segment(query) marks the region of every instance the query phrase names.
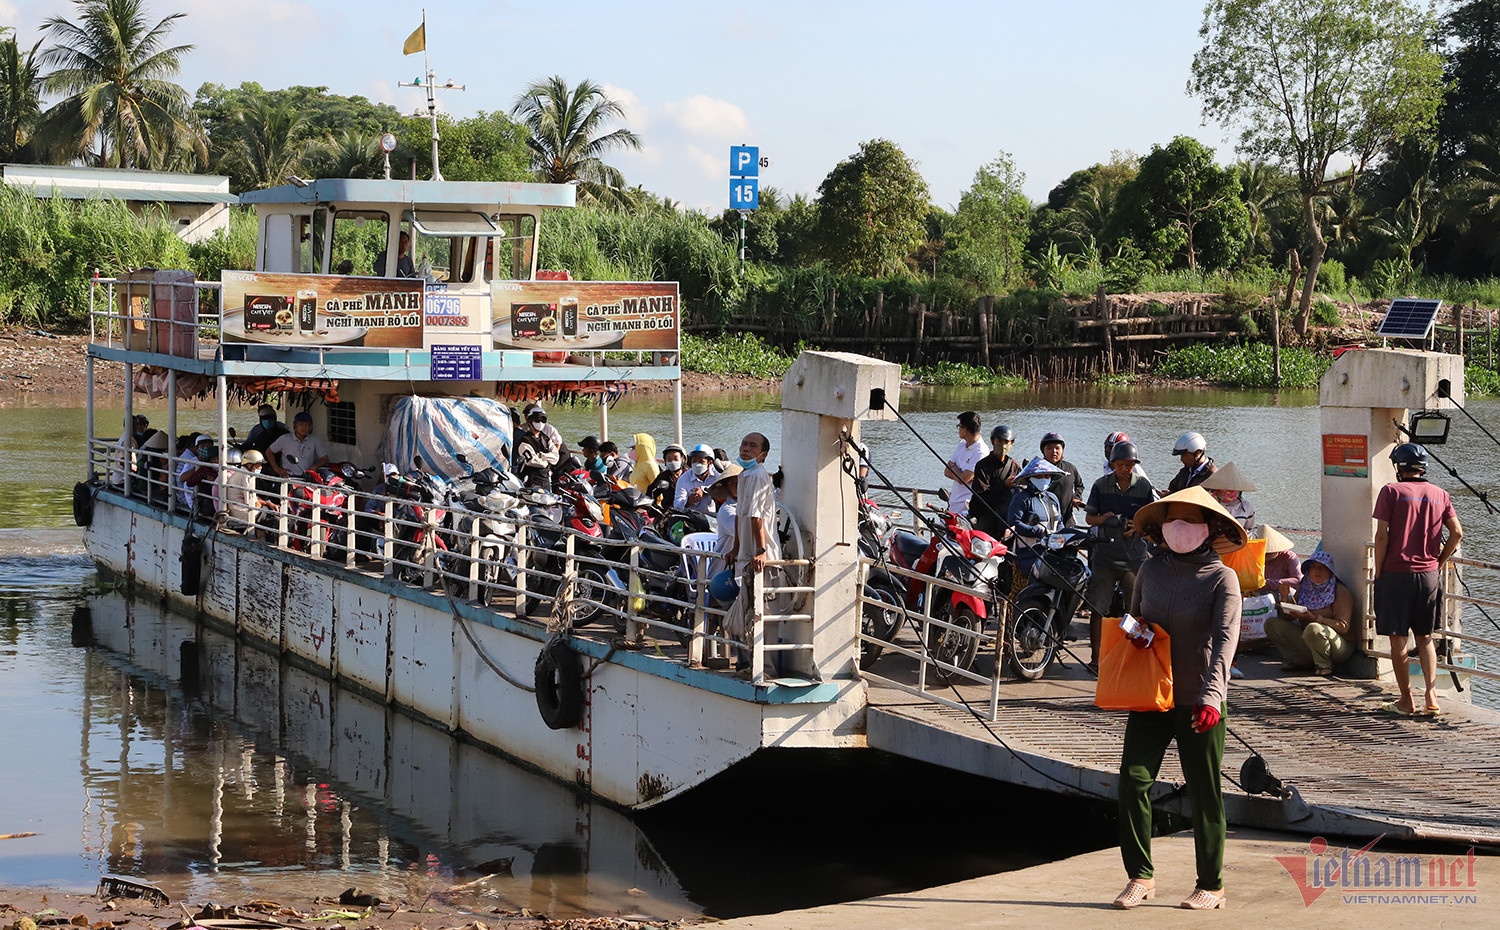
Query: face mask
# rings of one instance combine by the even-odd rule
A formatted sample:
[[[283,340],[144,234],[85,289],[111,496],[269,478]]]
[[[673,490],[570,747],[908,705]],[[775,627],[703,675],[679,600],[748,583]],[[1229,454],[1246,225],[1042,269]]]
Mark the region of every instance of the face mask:
[[[618,458],[616,455],[610,455],[605,457],[603,461],[606,466],[613,466]]]
[[[664,461],[663,468],[669,472],[674,472],[680,470],[682,466],[681,461],[671,460]]]
[[[195,450],[195,454],[200,461],[206,461],[212,458],[212,447],[201,447]]]
[[[261,418],[260,423],[264,428],[269,429],[273,427],[276,421],[274,417]]]
[[[708,463],[700,461],[692,464],[691,469],[693,474],[698,477],[704,476],[708,470]]]
[[[1039,492],[1046,492],[1050,487],[1051,483],[1051,479],[1047,478],[1031,478],[1030,482],[1033,488]]]
[[[1205,543],[1209,535],[1209,529],[1206,523],[1194,523],[1184,520],[1174,520],[1163,524],[1162,531],[1164,541],[1171,550],[1178,553],[1187,553],[1195,551]]]
[[[739,458],[738,463],[742,469],[748,470],[759,464],[758,459],[749,459]]]

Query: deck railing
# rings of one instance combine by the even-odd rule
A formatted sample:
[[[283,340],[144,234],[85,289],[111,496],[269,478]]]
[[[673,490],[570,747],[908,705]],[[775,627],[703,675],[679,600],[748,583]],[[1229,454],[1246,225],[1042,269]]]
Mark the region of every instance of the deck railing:
[[[144,271],[118,278],[94,278],[90,284],[90,343],[110,348],[153,353],[184,358],[199,358],[202,344],[219,342],[221,319],[220,295],[221,285],[217,282],[191,280],[185,273]]]
[[[516,513],[494,514],[455,509],[453,524],[445,529],[435,513],[447,504],[427,504],[343,486],[331,494],[328,484],[254,473],[232,466],[190,492],[177,478],[184,464],[200,465],[196,457],[120,448],[117,441],[97,438],[90,442],[91,467],[112,491],[185,516],[211,519],[216,531],[232,532],[276,549],[409,583],[425,590],[495,609],[509,606],[517,619],[548,627],[606,626],[617,634],[616,646],[647,648],[647,636],[670,643],[660,656],[695,667],[718,664],[737,654],[749,659],[752,681],[764,685],[769,655],[811,651],[811,643],[788,634],[792,622],[812,619],[800,608],[812,592],[810,560],[786,559],[767,564],[780,571],[747,577],[750,622],[744,638],[729,637],[722,628],[726,609],[709,598],[708,582],[723,560],[715,550],[656,543],[605,539]],[[226,507],[245,488],[250,510],[236,518]],[[661,571],[643,563],[644,552],[664,554],[672,567]],[[500,530],[499,536],[485,532],[486,522]]]

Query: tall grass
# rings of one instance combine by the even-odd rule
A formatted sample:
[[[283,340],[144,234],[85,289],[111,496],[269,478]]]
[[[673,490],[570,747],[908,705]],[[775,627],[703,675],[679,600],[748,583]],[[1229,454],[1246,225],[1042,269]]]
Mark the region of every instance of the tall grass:
[[[89,280],[96,270],[104,277],[141,267],[189,268],[188,250],[163,211],[154,208],[137,217],[122,201],[96,198],[76,202],[59,198],[37,198],[29,190],[0,185],[0,302],[0,323],[57,328],[80,327],[85,321],[89,304]]]
[[[733,375],[766,378],[784,377],[794,358],[774,347],[767,345],[753,334],[744,333],[724,336],[711,340],[691,334],[684,334],[682,338],[682,367],[686,370],[726,376]]]

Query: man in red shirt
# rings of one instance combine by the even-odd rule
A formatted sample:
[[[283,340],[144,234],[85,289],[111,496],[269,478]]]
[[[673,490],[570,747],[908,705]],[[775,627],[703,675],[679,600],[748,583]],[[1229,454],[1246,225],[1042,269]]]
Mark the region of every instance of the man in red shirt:
[[[1404,442],[1393,449],[1390,459],[1396,467],[1398,480],[1385,486],[1378,494],[1373,515],[1376,520],[1374,601],[1377,633],[1389,637],[1392,662],[1400,695],[1397,701],[1383,705],[1382,709],[1405,717],[1416,713],[1409,677],[1408,634],[1415,635],[1425,686],[1425,713],[1432,716],[1442,712],[1436,698],[1436,653],[1431,634],[1439,624],[1442,606],[1441,566],[1454,554],[1464,534],[1447,492],[1426,482],[1427,454],[1423,446]]]

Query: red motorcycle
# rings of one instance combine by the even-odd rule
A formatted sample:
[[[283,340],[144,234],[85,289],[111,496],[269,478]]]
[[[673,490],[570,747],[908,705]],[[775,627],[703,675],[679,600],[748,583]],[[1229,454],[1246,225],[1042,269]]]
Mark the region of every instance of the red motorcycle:
[[[988,598],[938,585],[932,595],[931,616],[955,627],[929,626],[927,647],[931,659],[968,671],[977,656],[981,635],[991,615],[1000,613],[991,609],[1003,595],[998,584],[1007,547],[985,532],[972,529],[962,517],[947,511],[939,511],[943,524],[927,521],[932,533],[930,541],[904,531],[892,535],[888,555],[897,566],[963,586],[989,592]],[[906,598],[908,609],[922,609],[931,585],[918,579],[908,579]],[[939,665],[937,671],[945,680],[953,674]]]
[[[602,523],[603,510],[583,478],[570,472],[555,477],[555,490],[561,504],[555,518],[533,512],[528,544],[537,548],[527,555],[536,574],[528,578],[527,613],[533,612],[542,602],[556,598],[559,579],[567,567],[566,550],[569,531],[573,531],[573,555],[591,560],[574,562],[576,573],[572,619],[577,626],[594,622],[599,611],[598,602],[621,610],[627,589],[615,569],[592,560],[602,559],[604,535]]]
[[[449,547],[440,531],[447,517],[445,505],[447,495],[446,482],[431,474],[418,469],[408,473],[387,475],[385,482],[389,495],[404,501],[396,510],[398,524],[395,558],[401,564],[397,576],[409,583],[420,583],[429,552],[435,553],[440,568]]]

